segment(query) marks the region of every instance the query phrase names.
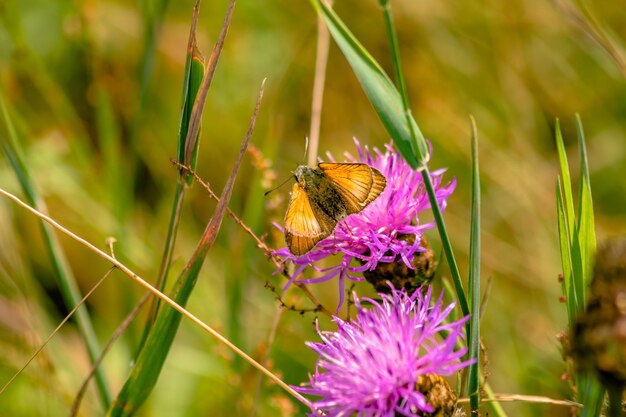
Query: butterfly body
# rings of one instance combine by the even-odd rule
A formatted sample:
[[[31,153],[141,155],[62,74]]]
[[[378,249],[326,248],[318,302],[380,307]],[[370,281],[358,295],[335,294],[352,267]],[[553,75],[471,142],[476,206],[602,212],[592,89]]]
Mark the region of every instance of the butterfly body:
[[[339,193],[332,185],[320,168],[312,168],[305,165],[301,165],[294,172],[298,184],[308,196],[311,205],[314,211],[317,207],[326,215],[335,220],[340,221],[348,215],[348,210]]]
[[[358,213],[382,193],[386,185],[386,179],[379,171],[366,164],[358,163],[321,163],[315,168],[304,165],[299,166],[294,172],[297,181],[292,188],[291,197],[285,218],[285,235],[287,246],[293,255],[302,255],[309,251],[321,240],[331,234],[338,222],[351,214]]]

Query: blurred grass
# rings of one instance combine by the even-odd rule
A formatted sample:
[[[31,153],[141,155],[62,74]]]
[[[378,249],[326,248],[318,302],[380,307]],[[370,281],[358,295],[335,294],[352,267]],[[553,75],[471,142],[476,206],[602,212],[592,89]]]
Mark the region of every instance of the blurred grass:
[[[392,5],[414,118],[433,145],[432,168],[446,167],[459,184],[444,213],[461,270],[467,270],[471,168],[467,114],[474,114],[481,136],[482,277],[494,279],[481,330],[488,357],[489,382],[496,392],[568,397],[568,385],[559,379],[565,370],[554,335],[567,326],[557,278],[560,267],[553,189],[559,163],[553,138],[555,118],[560,117],[569,160],[576,160],[575,111],[584,119],[598,239],[626,231],[626,180],[623,174],[626,161],[626,83],[612,59],[568,17],[561,4],[538,1],[422,2],[399,0]],[[103,246],[107,236],[117,236],[116,255],[146,277],[156,277],[177,176],[169,160],[175,157],[181,85],[192,2],[170,2],[155,44],[153,71],[147,82],[142,117],[132,144],[130,137],[141,88],[138,76],[145,39],[145,10],[132,3],[101,0],[74,3],[34,0],[0,0],[0,85],[13,110],[19,132],[26,138],[25,157],[53,217],[80,235]],[[197,171],[220,191],[247,125],[249,110],[263,76],[269,79],[253,142],[272,161],[275,174],[282,180],[304,157],[314,66],[316,15],[307,2],[239,2],[205,111]],[[0,202],[0,380],[4,382],[64,315],[35,219],[5,201]],[[243,349],[261,355],[275,314],[274,295],[262,287],[265,281],[282,283],[270,264],[231,220],[226,220],[187,307],[214,326],[235,334]],[[152,398],[139,415],[249,415],[259,374],[244,365],[235,367],[233,355],[184,321]],[[11,416],[64,415],[88,367],[75,327],[68,326],[0,399],[0,410]],[[331,45],[319,151],[353,151],[351,137],[381,147],[388,139],[341,53]],[[313,368],[314,355],[302,346],[303,340],[316,340],[311,315],[285,314],[270,356],[271,368],[283,374],[288,383],[300,383]],[[247,159],[244,163],[230,207],[260,234],[277,235],[269,222],[281,220],[286,205],[269,206],[289,193],[285,187],[264,200],[260,199],[262,174]],[[389,74],[392,70],[383,21],[376,1],[337,0],[337,12]],[[104,341],[144,292],[117,273],[87,302],[100,340]],[[176,275],[190,254],[216,204],[198,187],[191,189],[184,209],[172,271]],[[115,346],[103,363],[116,390],[123,384],[145,317],[141,317]],[[86,291],[104,272],[107,266],[77,244],[60,239],[80,286]],[[626,36],[626,11],[616,2],[598,2],[588,6],[622,52]],[[216,36],[225,2],[206,2],[202,5],[198,40],[202,50],[209,50]],[[291,405],[275,386],[264,384],[256,415],[289,415]],[[561,407],[504,403],[511,415],[539,416],[568,415]],[[0,187],[19,192],[7,161],[0,161]],[[332,284],[315,289],[328,306],[336,302],[336,286]],[[90,391],[82,406],[83,416],[99,411],[96,392]],[[290,300],[308,308],[308,301],[297,290],[290,290]],[[577,184],[580,173],[574,167],[571,181]],[[428,237],[437,246],[436,232]]]

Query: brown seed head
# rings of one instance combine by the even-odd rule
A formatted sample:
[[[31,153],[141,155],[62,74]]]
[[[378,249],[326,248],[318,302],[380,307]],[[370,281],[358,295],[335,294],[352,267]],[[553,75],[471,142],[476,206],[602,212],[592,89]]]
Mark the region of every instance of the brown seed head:
[[[434,253],[430,246],[426,237],[422,237],[420,245],[427,250],[424,252],[417,252],[411,262],[414,269],[409,268],[400,258],[391,263],[379,262],[377,266],[374,270],[364,271],[363,274],[367,281],[372,284],[378,293],[390,293],[389,283],[393,284],[393,287],[397,289],[404,289],[411,293],[425,283],[429,283],[434,276],[436,269],[436,263]],[[407,241],[410,245],[415,242],[415,235],[402,235],[397,238]],[[391,255],[391,251],[387,254]]]
[[[622,387],[626,386],[626,239],[611,240],[601,247],[597,253],[593,279],[590,288],[590,295],[585,312],[579,316],[574,328],[572,344],[572,352],[578,368],[583,369],[591,368],[596,370],[605,384]]]

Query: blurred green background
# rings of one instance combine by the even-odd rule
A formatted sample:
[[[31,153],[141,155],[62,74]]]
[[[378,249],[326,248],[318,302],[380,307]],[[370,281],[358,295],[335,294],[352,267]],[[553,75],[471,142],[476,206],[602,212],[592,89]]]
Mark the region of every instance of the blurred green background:
[[[614,58],[594,38],[577,2],[534,0],[438,1],[392,0],[414,116],[433,145],[432,169],[446,167],[459,184],[444,213],[462,270],[466,271],[469,230],[470,155],[468,114],[475,115],[479,131],[482,184],[482,287],[491,282],[482,329],[490,382],[495,392],[571,398],[555,335],[566,327],[557,276],[560,270],[555,215],[555,187],[558,165],[553,138],[555,119],[560,117],[575,183],[579,174],[573,114],[580,113],[586,130],[598,239],[626,232],[626,73],[619,63],[626,35],[626,10],[619,2],[597,1],[586,5],[614,48]],[[150,282],[157,275],[177,174],[169,160],[175,158],[181,89],[192,1],[170,2],[159,13],[161,2],[0,0],[0,88],[23,141],[25,158],[53,219],[104,249],[107,237],[116,237],[116,256]],[[249,154],[243,162],[230,207],[274,248],[284,245],[272,222],[282,220],[289,188],[284,187],[264,199],[268,178],[284,179],[304,158],[305,137],[308,133],[316,46],[316,16],[307,1],[239,1],[205,109],[198,172],[219,195],[243,139],[262,78],[268,77],[266,93],[252,142],[271,166],[262,170]],[[274,342],[268,339],[279,309],[274,294],[263,286],[267,281],[280,288],[284,282],[251,239],[227,217],[187,308],[259,359],[269,352],[269,367],[291,384],[301,383],[314,368],[315,357],[302,342],[315,339],[314,315],[283,311]],[[156,389],[141,416],[256,415],[301,415],[306,411],[204,332],[184,320]],[[66,314],[35,217],[5,199],[0,199],[0,385],[5,383]],[[83,344],[73,323],[69,323],[0,398],[0,416],[64,416],[89,367]],[[321,129],[320,153],[354,151],[352,136],[371,146],[382,147],[389,139],[340,52],[331,43]],[[99,339],[104,343],[140,298],[144,290],[116,271],[87,302]],[[336,10],[385,69],[391,71],[383,22],[377,1],[336,0]],[[186,199],[171,278],[184,266],[216,205],[197,184]],[[105,359],[104,367],[115,392],[123,385],[146,317],[142,313]],[[82,291],[86,292],[107,270],[108,265],[75,241],[60,237]],[[199,47],[208,58],[225,13],[226,0],[202,3],[198,32]],[[512,416],[569,415],[563,407],[517,403],[503,405]],[[0,160],[0,188],[22,194],[6,159]],[[338,300],[335,282],[312,289],[332,311]],[[101,414],[98,397],[92,388],[82,404],[82,416]],[[287,296],[290,304],[309,309],[312,304],[295,288]],[[427,234],[438,252],[438,234]],[[364,283],[356,285],[360,293],[370,292]],[[0,129],[1,141],[7,140],[5,126]],[[321,327],[332,328],[323,316]]]

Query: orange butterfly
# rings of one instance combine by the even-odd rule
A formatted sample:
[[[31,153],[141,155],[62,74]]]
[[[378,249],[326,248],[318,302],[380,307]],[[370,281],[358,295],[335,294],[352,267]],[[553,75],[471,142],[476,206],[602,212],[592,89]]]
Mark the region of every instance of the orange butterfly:
[[[297,181],[292,188],[291,197],[285,217],[285,237],[286,243],[291,253],[298,256],[306,253],[312,249],[318,242],[331,234],[339,221],[351,214],[358,213],[374,200],[384,191],[387,182],[385,177],[376,169],[364,163],[321,163],[315,168],[304,165],[298,166],[294,173]]]

